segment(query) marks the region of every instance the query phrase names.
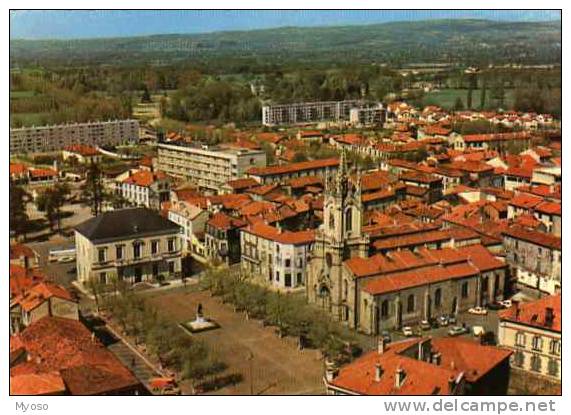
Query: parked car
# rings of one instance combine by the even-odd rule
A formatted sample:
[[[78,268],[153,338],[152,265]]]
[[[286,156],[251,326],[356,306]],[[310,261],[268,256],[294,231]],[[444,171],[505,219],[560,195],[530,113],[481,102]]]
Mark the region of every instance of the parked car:
[[[504,306],[499,302],[495,302],[487,305],[488,309],[493,310],[499,310],[504,308]]]
[[[68,263],[73,262],[77,259],[73,256],[64,256],[57,259],[58,264],[59,263]]]
[[[392,340],[390,333],[386,330],[383,330],[380,335],[383,339],[385,343],[390,343]]]
[[[447,315],[441,315],[438,320],[441,327],[444,327],[449,325],[449,319]]]
[[[420,323],[420,328],[423,330],[430,330],[432,326],[428,320],[422,320]]]
[[[468,333],[468,329],[466,327],[460,326],[454,326],[448,330],[448,335],[454,337],[454,336],[458,336],[463,334]]]
[[[474,307],[472,308],[471,308],[467,311],[471,314],[480,315],[487,315],[488,312],[487,309],[486,309],[482,307]]]
[[[455,314],[449,314],[448,316],[448,320],[449,324],[456,324],[457,321],[456,316]]]
[[[413,329],[409,326],[405,326],[402,328],[402,332],[404,336],[409,337],[413,336],[414,334]]]

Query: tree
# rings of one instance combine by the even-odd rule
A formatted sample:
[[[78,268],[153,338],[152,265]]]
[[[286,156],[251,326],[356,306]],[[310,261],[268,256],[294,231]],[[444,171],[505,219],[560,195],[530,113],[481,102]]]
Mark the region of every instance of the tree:
[[[66,199],[70,192],[69,186],[66,184],[56,184],[55,186],[46,190],[36,198],[37,209],[45,212],[51,230],[53,230],[54,224],[56,224],[58,232],[61,230],[61,208],[64,206]]]
[[[102,211],[102,205],[106,196],[104,191],[101,171],[97,163],[91,163],[88,169],[85,183],[82,189],[82,197],[86,206],[89,206],[93,215],[96,216]]]
[[[152,101],[148,88],[145,85],[141,98],[141,103],[151,103]]]
[[[26,212],[26,207],[29,195],[26,192],[21,186],[13,185],[15,186],[10,186],[9,193],[9,226],[11,231],[13,231],[16,238],[21,235],[23,235],[25,239],[29,226],[29,218]]]
[[[457,97],[455,101],[454,108],[455,111],[460,111],[464,109],[464,105],[462,100],[461,97]]]

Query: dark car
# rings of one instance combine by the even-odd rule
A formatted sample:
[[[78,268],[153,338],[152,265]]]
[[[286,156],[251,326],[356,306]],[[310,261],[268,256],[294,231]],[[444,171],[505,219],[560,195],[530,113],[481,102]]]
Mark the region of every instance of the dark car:
[[[499,310],[504,308],[505,307],[501,304],[496,302],[494,302],[487,305],[487,308],[491,310]]]
[[[387,331],[385,330],[381,332],[381,336],[383,339],[385,343],[390,343],[392,341],[390,333]]]

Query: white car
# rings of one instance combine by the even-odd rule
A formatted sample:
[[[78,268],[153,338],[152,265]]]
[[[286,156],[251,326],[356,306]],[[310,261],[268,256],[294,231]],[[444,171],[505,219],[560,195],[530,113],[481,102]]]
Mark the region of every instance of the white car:
[[[471,314],[480,315],[487,315],[488,312],[487,309],[486,309],[482,307],[474,307],[472,308],[471,308],[467,311]]]
[[[405,326],[402,328],[402,332],[404,336],[409,337],[413,336],[414,334],[413,329],[409,326]]]
[[[510,308],[512,305],[512,300],[508,300],[510,299],[506,300],[499,301],[499,304],[506,308]]]

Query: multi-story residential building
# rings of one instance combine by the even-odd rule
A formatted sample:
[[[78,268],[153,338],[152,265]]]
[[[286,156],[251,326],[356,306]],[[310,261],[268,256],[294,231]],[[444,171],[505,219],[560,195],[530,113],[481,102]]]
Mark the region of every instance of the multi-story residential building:
[[[288,289],[301,287],[305,285],[307,265],[311,249],[315,239],[315,232],[311,230],[293,232],[274,227],[260,221],[241,230],[241,262],[242,270],[253,277],[258,283],[275,287],[281,289]]]
[[[130,208],[106,212],[82,223],[75,228],[75,242],[78,280],[83,286],[93,279],[107,285],[114,278],[132,283],[156,280],[162,277],[168,279],[177,276],[181,271],[180,227],[147,208]]]
[[[505,250],[507,262],[513,270],[511,274],[516,277],[517,282],[526,286],[534,288],[539,291],[554,294],[561,290],[561,238],[553,235],[526,228],[519,225],[514,225],[503,231],[503,245]]]
[[[441,199],[443,190],[443,182],[442,178],[430,174],[408,171],[410,172],[404,172],[399,175],[399,180],[406,185],[406,193],[408,198],[413,199],[419,199],[424,201],[429,204],[435,203]]]
[[[490,149],[502,151],[512,148],[516,149],[520,151],[526,150],[530,147],[532,135],[528,132],[510,132],[508,133],[486,134],[460,135],[456,135],[450,138],[450,143],[456,150],[475,149]]]
[[[154,172],[146,170],[141,170],[133,172],[129,169],[128,177],[118,183],[116,189],[119,195],[128,203],[135,206],[140,206],[150,208],[155,210],[159,210],[163,202],[169,201],[170,195],[170,180],[166,174],[162,172]]]
[[[262,108],[262,124],[268,126],[286,124],[309,123],[314,123],[324,121],[336,121],[349,120],[350,110],[354,108],[366,108],[370,106],[377,106],[378,104],[373,104],[358,100],[346,100],[344,101],[332,101],[310,102],[264,106]]]
[[[514,303],[509,309],[501,311],[499,315],[498,342],[500,346],[513,350],[511,362],[512,367],[557,381],[561,381],[561,325],[562,321],[561,306],[561,294],[546,297],[527,303]]]
[[[335,174],[339,165],[339,158],[331,158],[327,159],[308,161],[276,166],[271,166],[260,168],[252,168],[247,171],[248,177],[252,177],[261,184],[281,183],[290,179],[309,176],[324,176],[328,174]]]
[[[10,334],[16,334],[31,324],[46,316],[79,320],[79,308],[77,302],[65,288],[56,284],[47,281],[35,284],[10,301]]]
[[[183,253],[195,256],[201,259],[205,257],[204,240],[204,235],[207,222],[209,218],[209,212],[206,210],[182,200],[172,201],[168,209],[168,219],[182,227],[182,232],[181,236]]]
[[[383,104],[378,104],[377,106],[365,108],[354,108],[350,109],[349,120],[350,123],[357,126],[371,126],[378,125],[382,126],[386,120],[386,109],[381,105]]]
[[[324,382],[328,395],[503,395],[507,393],[510,372],[509,359],[511,351],[489,346],[483,346],[466,339],[456,338],[416,338],[393,343],[387,345],[380,338],[378,349],[367,353],[350,363],[340,368],[327,361]],[[486,355],[485,359],[472,357]]]
[[[206,225],[205,242],[205,252],[208,259],[223,262],[228,264],[232,264],[240,261],[240,229],[246,226],[248,223],[241,219],[234,218],[223,213],[219,212],[213,215],[208,221]]]
[[[555,186],[556,185],[561,184],[561,179],[562,173],[560,165],[559,167],[538,167],[533,170],[531,181],[532,184],[539,185]]]
[[[172,176],[186,180],[206,190],[217,192],[228,181],[243,177],[246,171],[253,167],[266,167],[266,153],[261,150],[201,146],[188,143],[163,143],[158,144],[157,168],[162,171]]]
[[[139,141],[139,121],[127,119],[128,120],[118,120],[68,124],[15,128],[10,129],[10,154],[60,151],[69,146],[79,144],[92,146],[115,145]]]

